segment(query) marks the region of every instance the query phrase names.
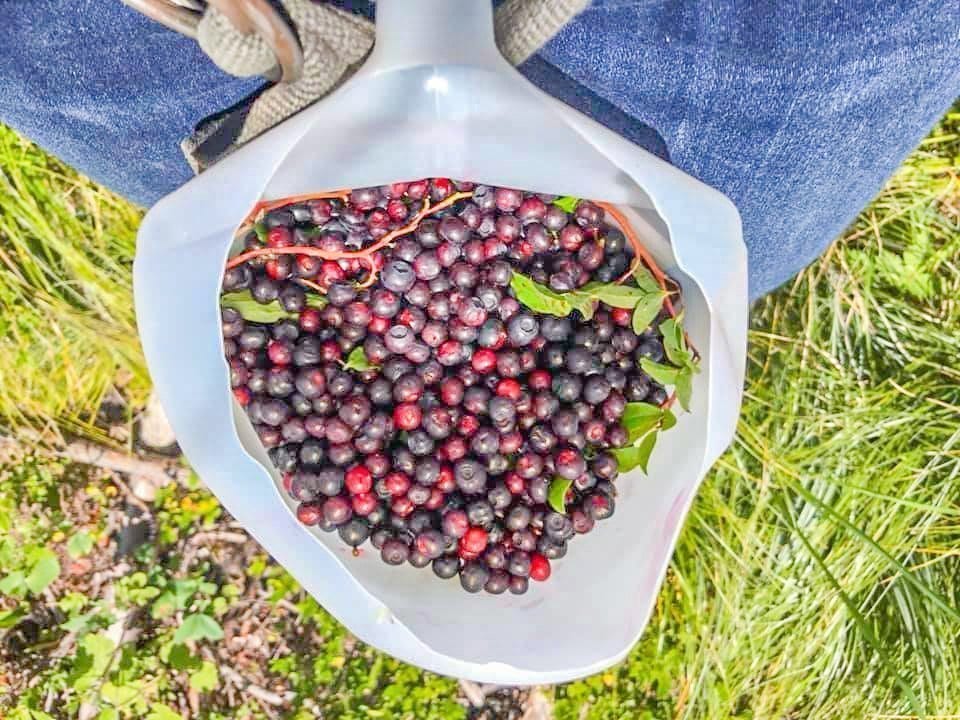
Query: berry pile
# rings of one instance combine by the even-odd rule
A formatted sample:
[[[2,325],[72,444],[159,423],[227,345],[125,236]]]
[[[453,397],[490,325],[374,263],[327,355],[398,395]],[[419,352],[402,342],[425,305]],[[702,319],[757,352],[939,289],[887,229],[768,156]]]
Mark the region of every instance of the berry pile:
[[[633,272],[653,270],[664,289],[664,280],[623,225],[612,225],[613,209],[601,204],[438,178],[262,205],[242,232],[243,250],[229,261],[223,280],[222,328],[232,387],[279,472],[303,523],[333,532],[355,549],[369,540],[387,564],[428,566],[441,578],[457,577],[467,592],[524,593],[530,580],[547,580],[553,560],[565,556],[569,541],[614,513],[619,449],[633,442],[623,416],[627,404],[642,403],[656,409],[669,405],[673,397],[639,365],[645,359],[668,368],[664,339],[657,323],[674,315],[667,293],[657,297],[647,326],[639,328],[630,308],[598,302],[565,316],[536,312],[521,302],[515,285],[520,275],[546,299],[579,297],[598,284],[635,284]]]

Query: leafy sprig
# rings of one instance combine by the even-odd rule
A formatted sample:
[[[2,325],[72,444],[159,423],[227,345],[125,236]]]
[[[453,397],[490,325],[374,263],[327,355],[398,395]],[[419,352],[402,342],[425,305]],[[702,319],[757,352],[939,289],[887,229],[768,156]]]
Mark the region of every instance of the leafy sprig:
[[[357,372],[363,372],[375,369],[379,367],[368,359],[362,347],[358,346],[350,352],[346,360],[342,365],[344,370],[353,370]]]
[[[646,403],[628,403],[622,417],[622,422],[628,433],[628,442],[627,446],[613,450],[612,454],[616,457],[621,472],[629,471],[639,466],[646,474],[648,464],[660,432],[670,429],[676,424],[676,418],[668,408],[662,408]]]
[[[655,380],[661,384],[674,386],[679,401],[684,410],[689,411],[692,392],[693,376],[701,371],[694,352],[687,346],[682,324],[682,313],[675,318],[669,318],[659,325],[659,329],[663,337],[664,350],[671,365],[656,362],[644,357],[640,364],[642,369]]]
[[[254,299],[249,290],[244,290],[222,294],[220,301],[222,307],[236,310],[246,321],[266,324],[285,319],[296,319],[300,313],[288,311],[276,300],[266,303],[261,303]],[[307,306],[317,308],[323,308],[327,303],[326,299],[319,294],[307,292],[306,297]]]
[[[588,321],[592,318],[599,302],[611,307],[633,310],[633,328],[639,333],[652,323],[662,308],[667,293],[661,289],[647,270],[641,266],[634,275],[638,280],[637,286],[629,286],[610,283],[591,282],[576,290],[559,293],[517,272],[512,273],[511,287],[520,303],[534,312],[564,317],[576,310]]]

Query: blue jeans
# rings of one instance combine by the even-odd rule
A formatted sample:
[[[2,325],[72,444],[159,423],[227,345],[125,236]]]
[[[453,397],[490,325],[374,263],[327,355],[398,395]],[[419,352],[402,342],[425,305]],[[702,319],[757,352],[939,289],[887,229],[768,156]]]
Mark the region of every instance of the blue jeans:
[[[960,3],[937,0],[806,0],[798,4],[765,0],[594,0],[593,5],[520,69],[538,86],[726,193],[740,208],[749,252],[751,295],[756,298],[784,282],[816,257],[881,187],[882,183],[960,93]],[[228,77],[207,60],[194,43],[167,30],[113,0],[0,0],[0,17],[6,38],[0,46],[0,119],[98,181],[139,203],[149,204],[187,180],[191,175],[177,144],[203,118],[238,101],[259,86],[260,80]],[[370,3],[339,0],[338,5],[371,15]]]

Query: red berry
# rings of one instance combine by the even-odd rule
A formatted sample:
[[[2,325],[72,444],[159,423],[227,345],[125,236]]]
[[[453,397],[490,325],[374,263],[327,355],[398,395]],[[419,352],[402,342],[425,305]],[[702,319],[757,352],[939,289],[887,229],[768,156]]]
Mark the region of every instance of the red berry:
[[[444,533],[455,538],[463,538],[469,529],[469,522],[466,513],[462,510],[450,510],[443,514],[442,521],[442,528]]]
[[[522,394],[522,386],[516,379],[510,378],[504,378],[497,384],[496,391],[496,395],[516,401],[519,400]]]
[[[394,498],[391,504],[391,508],[392,512],[401,517],[405,517],[414,511],[415,505],[410,499],[405,496]]]
[[[300,312],[299,319],[299,324],[301,329],[305,332],[314,333],[320,328],[321,320],[321,316],[320,312],[317,308],[309,307]]]
[[[458,432],[465,437],[470,437],[480,428],[480,421],[475,415],[469,414],[464,414],[460,419],[458,423]]]
[[[473,554],[478,554],[482,552],[486,549],[488,538],[487,531],[480,527],[470,527],[460,540],[460,546],[465,552]]]
[[[395,425],[397,429],[409,431],[419,427],[422,417],[422,413],[420,407],[413,403],[401,403],[395,407],[393,415]]]
[[[452,467],[448,465],[442,465],[437,480],[434,486],[437,490],[445,493],[452,492],[456,486],[454,472]]]
[[[346,471],[344,481],[348,492],[355,495],[369,492],[372,487],[372,475],[369,469],[362,465],[355,465]]]
[[[419,200],[424,198],[427,192],[429,186],[427,180],[419,180],[407,184],[406,193],[408,197],[415,200]]]
[[[337,361],[342,357],[343,351],[339,344],[334,340],[327,340],[321,344],[320,350],[321,360],[327,363],[331,363]]]
[[[283,341],[275,340],[271,340],[268,344],[267,353],[270,360],[274,365],[284,366],[292,363],[292,351],[289,345]]]
[[[409,210],[404,202],[399,199],[393,199],[388,202],[386,210],[391,220],[395,222],[401,222],[407,218],[409,214]]]
[[[275,248],[289,247],[293,245],[293,238],[290,229],[286,227],[280,226],[269,229],[267,233],[267,239],[266,244],[268,247]]]
[[[282,475],[282,485],[285,490],[288,494],[291,490],[293,476],[293,473],[287,472]]]
[[[611,312],[611,318],[615,324],[625,327],[631,326],[631,311],[624,308],[613,308]]]
[[[431,490],[429,499],[424,504],[425,509],[436,510],[443,506],[445,499],[445,494],[441,490],[434,486]]]
[[[314,503],[302,503],[297,508],[296,514],[299,521],[306,525],[315,525],[319,520],[321,516],[321,510],[320,506]]]
[[[550,577],[551,571],[550,561],[543,555],[539,553],[533,553],[530,558],[530,571],[529,575],[531,579],[538,581],[545,581]]]
[[[239,387],[233,389],[234,397],[241,406],[245,406],[251,401],[251,393],[247,387]]]
[[[383,187],[382,191],[388,198],[395,199],[402,198],[407,191],[408,183],[398,182],[396,183],[392,183]]]
[[[323,263],[318,274],[318,279],[321,285],[328,286],[332,283],[342,281],[346,278],[346,274],[337,262],[328,260]]]
[[[351,499],[351,502],[354,513],[360,516],[367,516],[376,509],[378,502],[376,496],[371,493],[362,493],[354,495]]]
[[[301,254],[296,256],[296,263],[299,276],[307,278],[314,277],[319,271],[323,261],[317,257]]]
[[[388,474],[384,479],[384,487],[391,495],[396,497],[405,496],[411,484],[410,480],[407,475],[399,471],[395,471]]]
[[[515,472],[509,472],[505,478],[505,484],[509,491],[514,495],[522,495],[525,489],[526,484],[523,478]]]
[[[390,319],[384,317],[373,315],[367,325],[367,328],[370,333],[382,335],[384,333],[390,328]]]
[[[491,349],[487,348],[483,348],[475,351],[471,359],[471,366],[477,373],[486,374],[491,372],[496,368],[497,362],[497,358],[496,353]]]
[[[443,200],[451,194],[454,189],[453,184],[448,178],[434,178],[431,184],[432,188],[431,197],[435,202]]]
[[[499,445],[499,452],[504,455],[511,455],[517,452],[523,444],[524,440],[523,435],[518,431],[501,434]]]
[[[528,384],[531,389],[537,391],[550,389],[552,382],[551,374],[546,370],[538,369],[531,372],[528,377]]]
[[[460,360],[462,346],[457,340],[447,340],[438,347],[435,352],[437,360],[441,365],[450,366],[457,364]]]
[[[379,230],[386,231],[390,228],[392,219],[388,211],[381,208],[374,208],[368,215],[366,220],[369,230]]]
[[[451,407],[456,407],[462,402],[464,393],[464,385],[463,381],[455,377],[448,377],[441,382],[440,389],[440,396],[443,403]]]
[[[467,449],[466,443],[464,439],[460,437],[450,437],[443,445],[441,449],[447,461],[454,462],[461,459],[466,455]]]
[[[268,276],[275,280],[282,280],[289,276],[290,269],[289,271],[290,266],[286,261],[282,261],[278,259],[271,259],[265,263],[264,268]]]

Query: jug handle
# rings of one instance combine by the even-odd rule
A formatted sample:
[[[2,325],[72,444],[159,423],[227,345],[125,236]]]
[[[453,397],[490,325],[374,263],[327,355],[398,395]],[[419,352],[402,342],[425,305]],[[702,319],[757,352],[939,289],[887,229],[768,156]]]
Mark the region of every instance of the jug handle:
[[[496,44],[494,31],[493,8],[490,0],[377,0],[375,44],[370,56],[355,76],[408,67],[439,65],[459,65],[513,71],[512,67],[502,56]]]

